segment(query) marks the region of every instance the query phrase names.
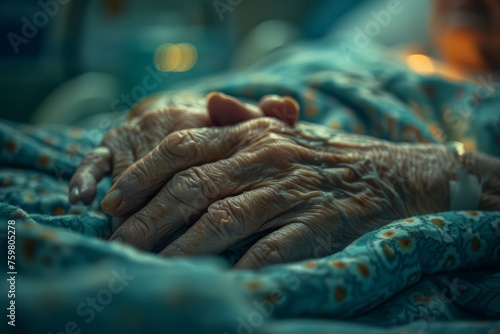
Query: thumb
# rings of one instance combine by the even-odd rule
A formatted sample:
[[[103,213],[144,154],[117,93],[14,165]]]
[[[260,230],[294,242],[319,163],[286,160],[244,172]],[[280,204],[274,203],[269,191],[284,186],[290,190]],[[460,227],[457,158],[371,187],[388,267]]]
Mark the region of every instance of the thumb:
[[[207,95],[207,108],[214,125],[221,126],[231,125],[264,116],[264,113],[256,106],[243,103],[237,99],[219,92],[213,92]]]
[[[300,108],[296,100],[290,97],[286,96],[283,97],[275,95],[267,95],[262,98],[259,102],[259,106],[262,111],[266,117],[270,117],[275,118],[286,123],[291,126],[294,126],[297,121],[298,121]]]

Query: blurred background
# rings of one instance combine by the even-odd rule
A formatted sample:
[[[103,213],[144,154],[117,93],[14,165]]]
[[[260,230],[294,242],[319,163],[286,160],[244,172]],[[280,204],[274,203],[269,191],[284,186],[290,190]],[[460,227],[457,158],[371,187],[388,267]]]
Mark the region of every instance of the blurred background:
[[[388,8],[386,0],[178,0],[0,0],[0,71],[1,119],[37,124],[49,123],[74,124],[87,117],[96,114],[127,109],[143,97],[160,90],[165,90],[181,81],[246,67],[273,50],[299,40],[314,40],[339,31],[350,31],[367,20],[372,10]],[[409,42],[427,43],[425,25],[429,1],[402,1],[405,12],[392,18],[391,29],[384,29],[375,39],[388,46]]]

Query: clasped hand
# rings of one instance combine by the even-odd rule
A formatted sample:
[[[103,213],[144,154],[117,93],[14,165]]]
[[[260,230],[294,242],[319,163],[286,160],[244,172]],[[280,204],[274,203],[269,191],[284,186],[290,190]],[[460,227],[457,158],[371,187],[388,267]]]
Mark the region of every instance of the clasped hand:
[[[217,254],[238,243],[250,239],[253,244],[235,267],[256,269],[266,265],[293,261],[326,255],[342,248],[367,231],[397,219],[414,215],[445,210],[447,206],[447,181],[452,159],[447,150],[435,145],[396,144],[370,137],[336,131],[320,125],[299,123],[292,127],[281,120],[268,117],[250,118],[235,125],[196,127],[185,129],[172,129],[147,153],[130,159],[115,177],[114,183],[102,203],[103,209],[112,216],[123,218],[110,240],[118,239],[144,250],[151,251],[161,245],[160,254],[164,256]],[[86,160],[71,182],[76,185],[81,171],[92,174],[99,164],[94,157]]]

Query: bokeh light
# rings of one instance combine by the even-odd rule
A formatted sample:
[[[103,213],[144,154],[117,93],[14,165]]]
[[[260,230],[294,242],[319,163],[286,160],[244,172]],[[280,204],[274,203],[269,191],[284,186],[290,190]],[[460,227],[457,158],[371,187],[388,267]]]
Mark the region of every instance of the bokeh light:
[[[409,67],[414,71],[421,74],[431,74],[435,72],[435,67],[433,61],[428,57],[422,54],[412,54],[407,57],[406,62]]]
[[[197,50],[191,43],[181,43],[179,44],[163,44],[156,50],[154,58],[155,64],[158,70],[165,72],[184,72],[189,70],[197,63]]]

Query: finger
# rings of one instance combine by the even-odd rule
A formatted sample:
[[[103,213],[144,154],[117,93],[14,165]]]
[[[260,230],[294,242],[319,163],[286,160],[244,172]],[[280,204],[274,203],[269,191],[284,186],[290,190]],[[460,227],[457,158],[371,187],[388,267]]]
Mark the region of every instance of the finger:
[[[270,186],[246,192],[237,196],[226,198],[210,205],[206,213],[183,235],[163,250],[160,254],[165,256],[216,254],[241,241],[261,230],[264,225],[275,217],[295,207],[299,203],[299,199],[291,193],[287,193],[286,189],[275,186]]]
[[[166,137],[159,145],[143,158],[137,161],[117,180],[101,203],[101,207],[109,214],[116,216],[122,216],[132,211],[147,199],[159,191],[164,184],[177,172],[200,164],[225,157],[231,152],[224,144],[225,140],[219,138],[224,138],[225,129],[200,129],[196,131],[188,131],[176,132]]]
[[[119,128],[109,132],[98,147],[91,151],[82,162],[74,174],[70,182],[69,201],[75,205],[79,200],[88,205],[94,200],[96,194],[97,184],[104,176],[110,172],[112,173],[113,182],[131,165],[133,164],[136,159],[130,148],[134,146],[129,142],[130,138],[130,128]],[[116,139],[121,137],[121,141]]]
[[[127,217],[112,217],[112,222],[111,227],[112,231],[110,232],[114,233],[127,219]]]
[[[101,146],[92,150],[84,159],[72,177],[69,184],[69,201],[74,204],[80,201],[87,205],[91,203],[95,197],[97,189],[97,183],[101,180],[103,176],[110,172],[111,164],[111,152],[109,148]]]
[[[142,249],[149,249],[182,225],[190,224],[192,220],[196,220],[212,203],[229,196],[240,194],[252,186],[257,178],[267,176],[261,163],[268,160],[265,155],[258,157],[252,154],[239,153],[230,158],[188,169],[177,173],[149,203],[136,213],[121,226],[112,237],[119,238]],[[131,202],[127,201],[121,210],[128,210]]]
[[[300,107],[296,100],[292,98],[287,96],[283,97],[276,95],[269,95],[264,97],[259,101],[259,106],[265,116],[270,117],[276,118],[286,123],[293,127],[298,120],[299,116]]]
[[[274,150],[265,149],[255,152],[240,152],[229,158],[178,172],[149,203],[136,213],[117,231],[113,237],[119,237],[142,249],[148,249],[175,230],[184,223],[189,224],[197,219],[213,203],[224,198],[241,194],[245,191],[249,191],[266,186],[276,181],[276,165],[273,159],[283,164],[283,170],[294,167],[292,163],[287,164],[286,161],[298,161],[296,155],[305,155],[304,151],[310,154],[310,150],[300,147],[293,152],[287,148],[288,144],[282,140],[280,149]],[[296,173],[276,186],[287,191],[295,184],[298,177],[307,177],[307,172],[301,176]],[[265,203],[277,203],[286,207],[276,194]],[[298,192],[289,192],[303,199],[311,196],[315,193],[302,194]],[[123,201],[124,206],[120,210],[125,210],[129,207],[133,207],[133,201]],[[250,192],[243,196],[251,196]],[[122,211],[118,215],[124,215]]]
[[[235,98],[219,92],[213,92],[207,95],[207,108],[210,116],[215,125],[221,126],[232,125],[245,121],[259,117],[263,117],[264,113],[256,106],[249,104],[245,104]]]
[[[268,265],[304,260],[309,258],[323,256],[315,254],[318,250],[318,244],[320,244],[320,233],[316,234],[313,230],[303,223],[295,222],[286,225],[256,242],[243,256],[234,267],[236,269],[245,269],[256,270]]]
[[[131,142],[131,133],[124,133],[121,131],[131,131],[131,128],[127,128],[125,129],[117,129],[118,132],[112,140],[105,139],[104,144],[110,148],[111,156],[111,172],[112,182],[115,183],[124,172],[137,160],[136,152],[137,151],[133,148],[137,146]],[[121,140],[116,140],[115,138],[121,138]]]
[[[132,165],[117,181],[110,190],[101,204],[103,210],[112,215],[119,216],[143,203],[145,199],[150,198],[152,194],[156,194],[176,172],[198,165],[227,158],[235,152],[245,136],[253,128],[259,127],[259,123],[255,124],[245,124],[244,128],[237,127],[211,128],[203,128],[180,131],[167,136],[157,147],[146,156]]]

